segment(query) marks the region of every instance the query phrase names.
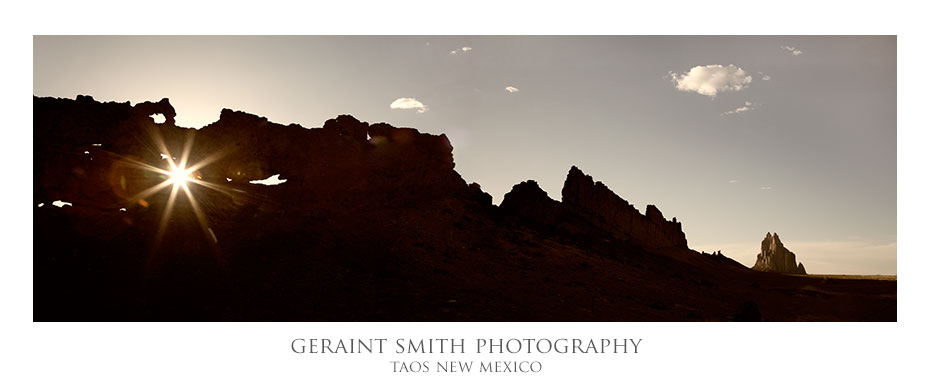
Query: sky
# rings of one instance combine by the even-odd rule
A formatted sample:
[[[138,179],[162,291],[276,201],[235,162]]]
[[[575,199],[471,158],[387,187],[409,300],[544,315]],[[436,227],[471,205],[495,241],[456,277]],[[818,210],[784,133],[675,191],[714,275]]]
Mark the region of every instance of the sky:
[[[892,36],[368,36],[271,37],[38,36],[33,39],[33,93],[38,96],[74,97],[82,93],[103,101],[156,101],[168,96],[177,112],[177,124],[197,128],[217,120],[222,107],[250,112],[280,123],[316,127],[342,113],[373,123],[382,122],[436,134],[446,133],[453,144],[456,169],[467,182],[478,182],[498,203],[514,184],[533,178],[557,201],[568,170],[574,164],[644,212],[647,203],[682,222],[691,249],[718,251],[751,267],[766,232],[775,232],[812,274],[897,274],[897,201],[896,38]]]

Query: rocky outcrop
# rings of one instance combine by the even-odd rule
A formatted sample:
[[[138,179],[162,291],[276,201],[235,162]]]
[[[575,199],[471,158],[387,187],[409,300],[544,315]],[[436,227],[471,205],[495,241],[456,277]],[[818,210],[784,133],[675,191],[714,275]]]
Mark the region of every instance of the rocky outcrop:
[[[681,224],[674,218],[670,221],[665,220],[660,210],[653,205],[648,205],[644,216],[632,205],[617,195],[601,182],[596,181],[574,166],[570,170],[562,190],[562,203],[587,215],[603,228],[623,238],[646,247],[657,248],[674,247],[687,249],[687,242]]]
[[[562,201],[551,199],[534,180],[517,184],[497,208],[478,184],[467,184],[455,170],[451,144],[446,137],[381,123],[369,124],[345,114],[326,121],[320,129],[278,124],[256,115],[224,108],[216,122],[196,130],[177,126],[176,112],[167,99],[136,104],[97,101],[86,95],[73,100],[40,97],[33,102],[33,318],[38,321],[671,321],[710,320],[896,320],[896,282],[883,282],[866,292],[879,294],[854,304],[846,292],[820,302],[798,292],[799,278],[774,276],[766,279],[720,254],[710,255],[689,250],[679,223],[667,220],[654,205],[642,213],[574,166],[566,179]],[[168,156],[179,155],[189,142],[197,179],[169,205],[173,191],[155,168],[167,168]],[[271,186],[247,183],[275,175],[288,182]]]
[[[288,202],[290,207],[312,209],[316,212],[357,210],[375,206],[408,207],[435,200],[462,197],[475,201],[491,203],[491,198],[476,186],[470,187],[454,169],[452,146],[446,136],[421,133],[414,129],[394,127],[386,123],[368,124],[346,114],[327,120],[321,128],[309,129],[296,124],[282,125],[253,114],[225,109],[221,111],[219,120],[197,130],[175,126],[175,110],[167,98],[157,102],[128,103],[98,102],[89,96],[78,96],[76,100],[34,97],[34,130],[36,159],[35,192],[37,202],[66,196],[83,206],[122,207],[126,198],[133,195],[133,180],[143,179],[136,170],[121,166],[121,159],[131,159],[145,164],[161,166],[164,162],[159,153],[166,151],[179,158],[188,141],[192,143],[190,164],[212,159],[197,170],[204,180],[245,190],[254,186],[245,183],[278,174],[289,182],[260,192],[271,201]],[[108,186],[89,192],[71,186]],[[149,117],[161,113],[166,120],[157,124]]]
[[[529,220],[537,222],[553,222],[561,208],[560,203],[550,198],[545,191],[540,188],[536,181],[532,180],[528,180],[513,186],[511,191],[506,193],[500,206],[503,212]]]
[[[769,231],[766,235],[761,245],[761,252],[757,255],[757,259],[753,269],[761,271],[791,274],[806,274],[806,271],[802,263],[797,263],[795,254],[786,248],[784,246],[776,232],[772,235]]]

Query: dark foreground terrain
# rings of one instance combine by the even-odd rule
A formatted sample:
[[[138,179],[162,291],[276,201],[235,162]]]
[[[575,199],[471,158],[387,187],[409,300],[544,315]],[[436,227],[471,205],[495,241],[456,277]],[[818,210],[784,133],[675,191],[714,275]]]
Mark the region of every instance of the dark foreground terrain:
[[[34,320],[39,321],[195,321],[719,321],[742,320],[793,321],[896,321],[896,280],[798,276],[753,271],[724,256],[699,253],[689,249],[680,224],[649,205],[644,214],[576,167],[570,169],[559,201],[551,200],[532,180],[517,184],[498,207],[477,184],[467,184],[454,169],[452,148],[447,138],[341,116],[314,129],[276,124],[247,113],[223,110],[218,121],[196,131],[177,127],[169,100],[153,103],[101,103],[80,95],[76,100],[34,97]],[[188,165],[209,161],[195,170],[189,186],[197,207],[180,188],[172,208],[167,210],[172,187],[145,195],[146,189],[165,181],[165,176],[139,165],[169,168],[163,153],[181,160],[186,141],[192,143]],[[249,183],[278,174],[288,182],[271,186]],[[166,121],[157,125],[150,115],[159,113]],[[59,208],[53,201],[72,203]]]

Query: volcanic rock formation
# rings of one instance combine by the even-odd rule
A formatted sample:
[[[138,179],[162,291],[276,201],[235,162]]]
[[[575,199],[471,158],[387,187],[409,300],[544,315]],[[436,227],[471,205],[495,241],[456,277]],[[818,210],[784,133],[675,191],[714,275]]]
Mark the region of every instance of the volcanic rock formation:
[[[753,269],[761,271],[792,274],[806,274],[806,271],[802,263],[797,263],[795,254],[784,247],[777,233],[772,234],[768,231],[761,245],[761,252],[757,255],[757,259]]]
[[[611,231],[624,239],[628,239],[646,247],[659,248],[668,247],[687,248],[687,241],[681,225],[674,217],[671,221],[666,221],[659,209],[653,205],[647,205],[645,216],[641,214],[634,206],[618,196],[601,182],[595,182],[591,176],[585,174],[576,167],[572,167],[568,175],[562,190],[562,202],[585,213],[596,222],[601,224],[603,228]]]
[[[176,111],[168,100],[135,104],[96,101],[87,95],[71,99],[36,97],[33,104],[33,213],[34,319],[38,321],[221,321],[663,321],[714,320],[895,320],[896,282],[865,283],[853,280],[837,283],[777,274],[758,274],[722,255],[690,251],[679,221],[666,219],[652,204],[642,213],[603,184],[573,166],[565,179],[560,201],[554,200],[533,180],[516,184],[498,207],[477,183],[467,183],[456,170],[449,138],[382,123],[369,124],[343,114],[317,128],[278,124],[260,116],[223,108],[217,121],[197,130],[176,126]],[[794,255],[782,247],[775,236],[762,251],[764,266],[794,266]],[[182,189],[159,172],[189,154],[187,165],[197,173]],[[275,175],[288,182],[269,186],[248,183]],[[832,295],[799,290],[833,284]]]
[[[518,216],[532,223],[544,224],[564,223],[570,221],[585,223],[606,232],[611,236],[642,247],[651,249],[672,248],[687,249],[687,242],[680,223],[675,218],[671,221],[665,220],[659,209],[653,205],[648,205],[644,216],[634,206],[618,196],[601,182],[595,182],[591,176],[585,174],[575,166],[572,166],[564,183],[561,202],[554,201],[532,180],[526,181],[514,186],[505,196],[500,207],[506,212]],[[573,227],[564,224],[565,230]]]

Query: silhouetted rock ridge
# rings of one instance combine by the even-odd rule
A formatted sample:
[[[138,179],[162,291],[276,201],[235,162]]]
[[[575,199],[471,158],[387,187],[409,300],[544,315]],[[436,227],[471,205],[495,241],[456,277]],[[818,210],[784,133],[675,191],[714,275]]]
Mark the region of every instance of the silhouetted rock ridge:
[[[89,96],[79,96],[76,100],[53,98],[34,98],[34,135],[37,146],[36,166],[43,171],[36,174],[36,197],[40,202],[63,196],[85,205],[119,207],[132,189],[132,181],[141,179],[107,154],[121,154],[151,165],[164,164],[158,147],[151,138],[160,138],[172,156],[179,157],[188,139],[192,141],[191,163],[216,155],[221,155],[198,170],[206,181],[235,185],[241,190],[254,186],[241,184],[278,174],[289,182],[260,192],[295,208],[315,208],[316,212],[355,209],[382,205],[403,206],[452,197],[464,197],[484,201],[492,200],[476,186],[470,188],[455,170],[451,145],[446,136],[421,133],[411,128],[398,128],[384,123],[370,124],[345,114],[326,121],[322,128],[308,129],[296,124],[285,125],[274,123],[264,117],[223,108],[218,120],[197,130],[175,126],[176,112],[167,98],[155,103],[99,103]],[[114,182],[89,183],[88,178],[100,175],[103,180],[121,173],[126,174],[121,188],[96,191],[66,188],[68,183],[105,186]],[[151,114],[163,114],[166,122],[154,124]],[[79,174],[75,174],[74,162],[84,163]]]
[[[382,123],[367,124],[347,114],[326,120],[320,128],[285,125],[245,112],[223,108],[217,121],[195,130],[177,126],[176,112],[167,99],[136,104],[96,101],[88,95],[74,99],[33,97],[33,320],[40,321],[549,321],[896,320],[896,281],[830,280],[756,272],[722,255],[690,251],[680,224],[649,204],[643,214],[600,182],[572,166],[557,201],[532,180],[516,184],[497,207],[477,183],[468,184],[455,170],[452,146],[447,137]],[[776,235],[762,243],[763,266],[794,266],[794,255],[782,247]],[[163,171],[185,161],[193,179],[175,184]],[[251,183],[277,175],[284,183],[268,185]]]
[[[660,210],[653,205],[648,205],[644,216],[632,205],[617,195],[601,182],[595,182],[591,176],[585,174],[575,166],[570,169],[562,190],[562,202],[570,207],[587,214],[601,224],[603,228],[612,232],[623,238],[648,247],[659,248],[668,247],[687,248],[687,241],[681,225],[674,217],[671,221],[666,221]]]

